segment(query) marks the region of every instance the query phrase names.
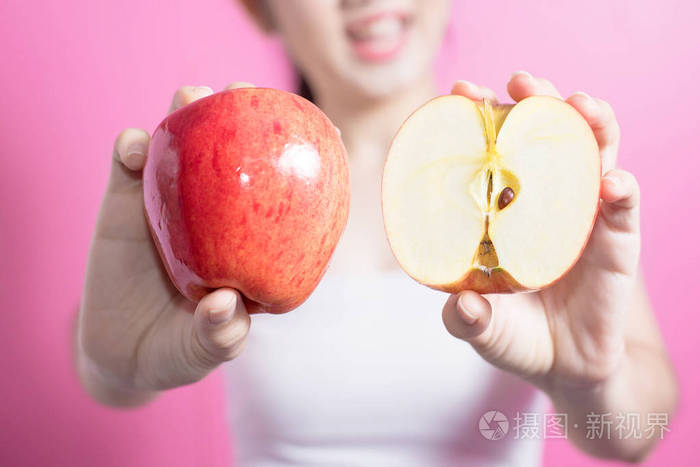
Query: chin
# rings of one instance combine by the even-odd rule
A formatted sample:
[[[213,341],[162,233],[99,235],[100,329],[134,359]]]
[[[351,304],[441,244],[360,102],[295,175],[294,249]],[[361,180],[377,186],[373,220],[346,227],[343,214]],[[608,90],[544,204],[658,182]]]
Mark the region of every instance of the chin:
[[[407,49],[405,56],[397,58],[390,62],[378,64],[354,63],[351,70],[343,76],[347,86],[359,95],[371,99],[383,99],[400,93],[418,82],[432,72],[432,60],[428,57],[417,59],[418,54],[412,55]]]
[[[345,52],[336,56],[341,57],[342,63],[335,62],[348,85],[369,98],[382,98],[396,94],[410,86],[418,84],[433,73],[433,62],[439,50],[444,34],[447,19],[448,3],[441,4],[436,7],[434,2],[418,2],[413,9],[389,8],[376,6],[368,9],[365,14],[355,16],[346,22],[343,38],[339,41]]]

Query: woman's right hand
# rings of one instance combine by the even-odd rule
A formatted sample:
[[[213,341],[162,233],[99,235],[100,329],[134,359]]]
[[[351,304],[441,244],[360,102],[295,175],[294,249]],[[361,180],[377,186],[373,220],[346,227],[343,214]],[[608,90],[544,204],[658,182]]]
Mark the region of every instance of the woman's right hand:
[[[152,240],[144,213],[142,178],[141,172],[146,161],[150,138],[149,133],[140,129],[126,129],[116,138],[109,182],[100,210],[89,255],[84,288],[80,310],[76,359],[81,382],[99,402],[121,406],[137,405],[148,401],[161,390],[188,384],[200,380],[221,363],[235,357],[242,350],[250,325],[250,318],[239,293],[232,289],[219,289],[202,298],[196,305],[186,300],[171,283]],[[186,86],[179,89],[173,97],[171,112],[199,98],[212,94],[211,88]],[[227,88],[250,86],[246,83],[234,83]]]

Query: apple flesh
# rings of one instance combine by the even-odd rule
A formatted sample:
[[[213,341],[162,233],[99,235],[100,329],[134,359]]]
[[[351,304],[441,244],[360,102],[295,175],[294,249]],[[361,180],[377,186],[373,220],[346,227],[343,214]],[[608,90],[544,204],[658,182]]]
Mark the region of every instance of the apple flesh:
[[[468,289],[483,293],[501,293],[542,289],[560,279],[578,260],[588,240],[598,212],[601,171],[599,150],[591,128],[576,109],[559,99],[542,96],[529,97],[514,105],[491,105],[486,101],[478,104],[462,96],[452,95],[434,98],[412,114],[395,135],[386,160],[382,183],[382,204],[386,234],[393,252],[401,267],[414,279],[430,287],[452,293]]]
[[[218,93],[199,100],[169,115],[154,132],[143,176],[145,210],[152,235],[171,280],[183,295],[194,302],[219,286],[238,289],[257,312],[284,313],[300,305],[319,283],[347,221],[349,202],[349,173],[345,150],[336,128],[317,107],[299,96],[274,89],[244,88]]]

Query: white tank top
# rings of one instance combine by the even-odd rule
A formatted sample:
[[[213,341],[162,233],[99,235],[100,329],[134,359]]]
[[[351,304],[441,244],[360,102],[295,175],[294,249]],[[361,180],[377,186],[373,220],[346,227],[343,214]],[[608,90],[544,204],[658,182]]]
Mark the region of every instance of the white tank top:
[[[232,428],[237,465],[244,467],[311,466],[356,466],[371,467],[539,465],[541,441],[514,438],[512,431],[514,417],[519,413],[541,413],[546,407],[545,398],[528,384],[485,363],[468,344],[447,334],[440,315],[447,295],[424,287],[398,271],[349,276],[327,274],[309,299],[300,308],[285,315],[254,315],[246,348],[240,356],[226,366]],[[499,440],[489,440],[493,432],[478,429],[481,416],[492,409],[503,413],[510,422],[511,432]]]

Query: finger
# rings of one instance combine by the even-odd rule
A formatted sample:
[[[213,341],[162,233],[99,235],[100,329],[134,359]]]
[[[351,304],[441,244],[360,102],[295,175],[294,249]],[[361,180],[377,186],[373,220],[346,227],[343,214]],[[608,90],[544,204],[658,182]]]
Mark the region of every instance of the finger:
[[[623,209],[631,209],[639,207],[640,201],[640,192],[638,183],[633,175],[626,171],[619,169],[613,169],[605,174],[603,178],[603,184],[601,188],[601,198],[607,203]]]
[[[234,289],[222,288],[208,294],[198,302],[193,317],[189,301],[175,310],[166,310],[153,322],[137,347],[137,369],[134,384],[137,388],[145,390],[164,390],[196,382],[202,379],[220,364],[237,356],[243,347],[250,327],[250,317],[239,294]],[[186,300],[178,295],[180,300]]]
[[[613,169],[605,174],[602,180],[601,189],[601,198],[603,202],[601,205],[601,213],[610,227],[617,231],[628,232],[636,232],[639,230],[640,192],[639,186],[635,177],[630,173],[626,171],[618,169]]]
[[[516,71],[511,76],[507,86],[507,90],[510,96],[517,102],[528,97],[535,95],[543,95],[561,98],[560,94],[553,84],[549,81],[543,78],[536,78],[526,71]]]
[[[603,167],[605,171],[612,169],[615,165],[620,139],[620,128],[611,105],[605,101],[597,98],[593,98],[583,92],[576,92],[566,99],[566,102],[576,108],[589,124],[594,133],[603,157]]]
[[[240,294],[231,288],[223,288],[215,291],[202,298],[197,305],[194,316],[194,325],[189,341],[193,376],[200,378],[223,362],[233,359],[239,354],[243,347],[250,327],[250,318]]]
[[[115,141],[113,149],[112,165],[110,174],[109,185],[109,189],[113,191],[135,186],[136,184],[140,183],[140,174],[136,172],[143,169],[147,156],[150,139],[150,135],[144,129],[131,128],[127,128],[120,133]]]
[[[481,295],[473,291],[466,291],[458,295],[452,295],[448,300],[443,309],[443,321],[447,329],[453,336],[466,341],[473,345],[478,352],[484,351],[489,344],[493,333],[492,322],[492,308],[490,303]]]
[[[213,90],[207,86],[183,86],[176,91],[173,97],[170,108],[168,113],[170,113],[201,98],[213,94]]]
[[[241,88],[252,88],[256,86],[252,83],[240,81],[236,81],[236,82],[231,83],[224,88],[224,90],[238,89]]]
[[[496,93],[489,88],[477,85],[468,81],[463,80],[459,80],[454,83],[451,92],[451,94],[461,95],[476,101],[481,101],[485,99],[489,100],[492,104],[498,104],[498,99]]]

